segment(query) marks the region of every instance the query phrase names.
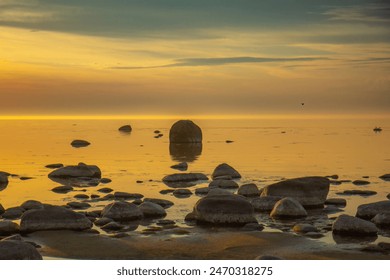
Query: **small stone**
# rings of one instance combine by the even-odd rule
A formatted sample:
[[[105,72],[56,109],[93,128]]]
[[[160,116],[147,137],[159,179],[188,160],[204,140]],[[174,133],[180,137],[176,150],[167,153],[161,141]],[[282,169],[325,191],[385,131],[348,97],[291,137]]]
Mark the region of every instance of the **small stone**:
[[[106,184],[112,182],[112,180],[108,178],[101,178],[100,181],[100,183]]]
[[[99,219],[98,219],[94,221],[94,224],[97,226],[103,226],[111,222],[112,222],[114,221],[110,218],[106,218],[104,217]]]
[[[71,146],[76,147],[74,148],[79,148],[89,146],[91,143],[85,140],[76,139],[78,140],[74,140],[71,142]]]
[[[8,240],[4,241],[0,241],[0,260],[42,260],[42,257],[35,247],[28,243],[15,240]]]
[[[227,190],[223,189],[215,188],[211,188],[207,195],[208,196],[214,196],[227,195],[231,195],[232,193]]]
[[[338,217],[333,224],[333,231],[335,234],[346,235],[376,235],[378,231],[377,227],[373,223],[356,217],[350,216],[343,214]]]
[[[102,217],[110,218],[114,220],[115,221],[124,221],[137,220],[142,218],[143,216],[142,212],[140,210],[136,205],[122,201],[118,201],[107,205],[103,210],[102,213]]]
[[[84,194],[76,194],[74,197],[74,198],[79,199],[87,199],[90,197],[88,195]]]
[[[346,206],[346,200],[342,198],[328,198],[325,202],[326,205],[333,205],[342,206]]]
[[[190,182],[204,180],[208,180],[208,177],[205,175],[201,173],[175,173],[177,174],[173,174],[165,176],[162,180],[164,182],[169,182],[167,183],[174,182]]]
[[[335,175],[330,175],[325,177],[330,178],[335,180],[339,179],[339,176],[337,174],[333,174]]]
[[[390,201],[388,200],[386,201],[382,201],[371,203],[360,205],[357,209],[356,217],[358,217],[364,219],[370,219],[374,218],[375,215],[382,213],[390,213]]]
[[[251,197],[260,196],[260,192],[256,184],[245,184],[239,187],[237,194],[247,197]]]
[[[159,205],[166,209],[167,208],[168,208],[175,204],[174,203],[168,200],[162,199],[150,198],[146,198],[145,197],[144,202],[151,202]]]
[[[105,188],[102,188],[96,191],[103,193],[110,193],[114,190],[112,189],[107,187],[103,187]]]
[[[159,191],[160,194],[167,194],[175,192],[174,191],[174,189],[167,189]]]
[[[366,185],[370,184],[370,182],[365,180],[356,180],[352,182],[354,185]]]
[[[297,224],[293,227],[293,231],[299,233],[318,232],[318,229],[312,225],[310,224]]]
[[[180,198],[184,198],[188,197],[192,195],[192,192],[190,190],[186,189],[176,189],[175,191],[174,189],[173,195],[176,197]]]
[[[174,225],[175,223],[175,221],[166,219],[162,219],[164,220],[159,220],[155,223],[158,225],[163,226],[170,225]]]
[[[125,125],[121,126],[118,130],[121,132],[129,133],[133,130],[132,129],[131,125]]]
[[[138,180],[137,179],[136,183],[140,184],[144,182],[142,180]]]
[[[13,207],[6,209],[2,216],[4,219],[8,219],[13,220],[18,219],[22,216],[25,211],[26,210],[21,207]]]
[[[64,166],[62,163],[57,163],[53,164],[49,164],[44,167],[51,169],[55,169],[60,168]]]
[[[146,218],[153,218],[162,217],[166,216],[166,212],[164,208],[161,206],[155,203],[149,202],[143,202],[143,203],[138,206],[138,207]]]
[[[19,178],[19,179],[23,181],[27,180],[34,179],[34,177],[23,176]]]
[[[66,204],[68,205],[68,206],[74,209],[86,209],[91,207],[92,206],[88,203],[84,202],[70,202]]]
[[[379,178],[385,181],[390,181],[390,174],[385,174],[379,177]]]
[[[279,196],[264,196],[262,197],[256,198],[251,201],[252,204],[255,210],[255,211],[264,212],[271,212],[277,202],[283,198]]]
[[[95,194],[91,194],[91,199],[96,199],[100,197],[100,195]]]
[[[345,211],[341,209],[335,205],[327,205],[323,210],[325,213],[330,214],[339,213],[337,212],[342,212]]]
[[[201,187],[203,188],[199,188],[195,189],[195,194],[198,195],[207,195],[210,190],[210,188],[208,187]]]
[[[378,226],[382,228],[390,228],[390,212],[386,212],[388,213],[380,213],[376,214],[374,218],[371,221],[375,223]]]
[[[69,186],[59,186],[52,189],[52,191],[56,193],[60,193],[63,194],[67,193],[71,191],[73,191],[73,187]]]
[[[377,193],[376,191],[366,190],[345,190],[345,191],[341,193],[337,193],[335,194],[342,195],[354,195],[369,196],[376,195]]]
[[[229,143],[227,144],[232,143],[235,141],[231,140],[225,140],[225,143]]]
[[[143,198],[143,195],[138,193],[134,193],[120,192],[115,192],[114,195],[115,199],[122,200],[127,200],[138,199]]]
[[[182,162],[178,164],[176,164],[171,166],[172,169],[176,169],[182,171],[186,171],[188,169],[188,165],[187,162]]]
[[[241,178],[241,176],[239,172],[235,169],[229,165],[225,163],[222,163],[216,167],[212,174],[212,178],[215,179],[216,177],[223,176],[230,176],[233,178]]]
[[[300,203],[296,200],[292,198],[287,197],[278,201],[269,215],[273,218],[282,219],[293,219],[307,216],[307,212],[306,211]]]

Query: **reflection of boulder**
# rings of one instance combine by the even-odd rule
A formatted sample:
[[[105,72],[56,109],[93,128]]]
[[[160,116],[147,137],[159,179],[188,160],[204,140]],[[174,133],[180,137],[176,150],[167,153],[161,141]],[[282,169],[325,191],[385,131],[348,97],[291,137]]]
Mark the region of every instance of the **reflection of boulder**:
[[[336,244],[347,244],[354,243],[358,244],[367,243],[371,243],[375,241],[378,237],[377,235],[366,236],[352,235],[353,236],[347,235],[342,235],[334,233],[333,232],[332,236]]]
[[[202,152],[202,143],[170,143],[169,149],[172,160],[173,160],[180,162],[192,162],[198,159]]]

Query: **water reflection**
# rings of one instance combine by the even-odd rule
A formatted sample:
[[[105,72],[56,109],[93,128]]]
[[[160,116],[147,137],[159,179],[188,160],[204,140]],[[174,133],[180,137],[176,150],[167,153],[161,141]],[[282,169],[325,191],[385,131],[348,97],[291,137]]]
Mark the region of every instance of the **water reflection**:
[[[169,150],[172,159],[179,162],[192,162],[197,160],[201,154],[202,152],[202,143],[170,143]]]
[[[338,244],[347,244],[351,243],[362,244],[374,242],[378,237],[377,235],[369,236],[364,236],[354,235],[356,236],[342,235],[332,233],[334,241]]]

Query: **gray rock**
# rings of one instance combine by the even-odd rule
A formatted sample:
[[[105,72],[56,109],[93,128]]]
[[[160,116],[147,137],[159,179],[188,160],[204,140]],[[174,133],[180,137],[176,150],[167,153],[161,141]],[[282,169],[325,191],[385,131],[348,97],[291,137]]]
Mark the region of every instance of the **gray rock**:
[[[390,213],[390,201],[388,200],[386,201],[382,201],[366,204],[360,205],[357,209],[356,217],[369,220],[371,219],[378,214],[383,213]]]
[[[277,202],[283,198],[284,197],[276,196],[264,196],[257,198],[256,198],[251,201],[252,204],[255,210],[255,211],[264,212],[271,212]]]
[[[82,177],[91,178],[101,178],[101,170],[95,165],[88,165],[81,163],[77,164],[79,165],[67,166],[54,170],[49,175],[48,174],[49,178],[78,178]]]
[[[146,218],[160,218],[166,216],[166,212],[164,208],[158,204],[150,202],[143,202],[143,203],[138,206],[138,207]]]
[[[176,164],[171,166],[172,169],[176,169],[182,171],[186,171],[188,169],[188,165],[187,162],[182,162],[178,164]]]
[[[293,231],[299,233],[318,232],[318,229],[314,226],[310,224],[296,224],[295,226],[294,224]]]
[[[112,180],[108,178],[101,178],[100,181],[100,183],[106,184],[112,182]]]
[[[20,228],[21,232],[30,232],[48,230],[74,230],[79,231],[91,228],[93,223],[84,215],[65,208],[64,207],[47,205],[44,209],[38,209],[30,210],[24,213],[21,218]]]
[[[137,220],[142,219],[143,215],[139,208],[134,204],[125,202],[123,201],[119,201],[107,205],[103,210],[102,213],[102,217],[114,219],[112,220],[117,221],[126,221]]]
[[[250,183],[252,184],[245,184],[239,187],[237,194],[238,192],[238,194],[243,196],[248,197],[260,196],[260,192],[256,184]]]
[[[390,174],[385,174],[379,177],[380,178],[385,181],[390,181]]]
[[[172,193],[176,190],[172,189],[163,189],[165,190],[160,190],[159,193],[162,194],[167,194]]]
[[[208,187],[201,187],[203,188],[199,188],[195,189],[195,194],[198,195],[207,195],[210,190],[210,188]]]
[[[52,189],[53,192],[58,193],[64,194],[69,192],[73,191],[73,187],[69,186],[65,185],[67,186],[59,186]]]
[[[201,173],[177,173],[175,174],[171,174],[166,176],[161,180],[164,182],[189,182],[203,180],[208,180],[208,177],[205,175]]]
[[[84,194],[76,194],[74,197],[74,198],[79,199],[87,199],[90,197],[88,195]]]
[[[114,221],[110,218],[101,218],[96,220],[95,219],[94,224],[97,226],[103,226],[111,222],[112,222]]]
[[[376,191],[366,190],[346,190],[340,193],[336,193],[336,194],[341,195],[352,195],[369,196],[376,195],[377,193]]]
[[[312,177],[305,177],[285,180],[280,182],[269,185],[264,188],[261,196],[275,196],[290,197],[295,199],[300,202],[303,206],[308,207],[322,207],[327,197],[329,190],[330,185],[328,179],[324,177],[314,176]]]
[[[299,201],[289,197],[287,197],[278,201],[275,205],[270,214],[271,218],[282,219],[293,219],[297,218],[306,217],[307,216],[307,212],[299,202]]]
[[[346,200],[342,198],[328,198],[325,202],[326,205],[331,205],[342,206],[346,206]]]
[[[25,211],[35,209],[43,209],[44,207],[44,206],[41,202],[34,200],[28,200],[24,202],[21,206]]]
[[[315,239],[324,237],[324,234],[323,234],[319,232],[308,232],[303,235],[306,237],[307,237]]]
[[[5,241],[0,241],[0,260],[42,260],[42,257],[35,247],[28,243],[20,241],[12,240],[7,240]]]
[[[102,188],[98,190],[98,192],[105,193],[109,193],[113,191],[113,189],[106,187],[104,188]]]
[[[91,207],[92,206],[88,203],[84,202],[70,202],[66,204],[73,209],[86,209]]]
[[[370,184],[370,182],[365,180],[356,180],[352,182],[353,184],[358,185],[366,185]]]
[[[249,223],[255,223],[257,222],[254,216],[254,211],[252,206],[246,199],[241,196],[231,194],[227,195],[209,195],[199,200],[194,207],[193,213],[195,218],[198,222],[215,224],[219,224],[242,225]]]
[[[345,211],[343,210],[337,206],[335,205],[327,205],[323,210],[324,213],[331,214],[341,212]]]
[[[333,232],[333,233],[341,235],[377,235],[378,230],[376,226],[371,222],[355,217],[343,214],[338,217],[333,224],[332,228]]]
[[[114,195],[115,199],[120,200],[126,200],[139,199],[145,197],[142,194],[136,193],[119,192],[115,192]]]
[[[19,232],[19,225],[13,222],[9,221],[0,221],[0,236],[6,236],[14,234]]]
[[[13,220],[15,219],[19,219],[25,211],[22,207],[13,207],[6,209],[2,216],[5,219],[9,219]]]
[[[144,202],[151,202],[159,205],[166,209],[167,208],[168,208],[175,204],[174,203],[168,200],[162,199],[150,198],[146,198],[145,197]]]
[[[210,182],[209,186],[210,190],[212,188],[231,189],[235,189],[239,188],[238,184],[235,181],[222,179],[217,179]]]
[[[222,163],[216,167],[212,174],[212,178],[215,179],[216,177],[225,176],[229,176],[232,178],[241,178],[241,176],[239,172],[229,165],[225,163]]]
[[[121,132],[129,133],[133,130],[132,129],[131,125],[125,125],[121,126],[118,130]]]
[[[384,228],[389,228],[390,226],[390,212],[386,212],[388,213],[380,213],[376,214],[372,220],[371,221],[375,223],[378,226]]]
[[[8,183],[8,176],[10,175],[9,173],[0,171],[0,183]]]
[[[77,140],[73,140],[71,143],[71,147],[72,146],[76,148],[85,147],[90,145],[91,143],[85,140],[75,139]]]
[[[211,188],[208,193],[207,196],[211,196],[226,195],[231,195],[232,193],[224,189],[215,188]]]
[[[106,231],[116,231],[120,230],[124,228],[124,226],[116,222],[112,221],[113,222],[110,222],[102,226],[101,229],[105,230]]]
[[[262,231],[264,228],[265,227],[261,224],[255,223],[247,223],[249,224],[245,224],[241,229],[243,231]]]
[[[173,194],[175,197],[182,198],[188,197],[192,195],[192,192],[190,190],[186,189],[177,189],[173,191]]]
[[[169,139],[171,143],[201,143],[202,141],[202,132],[199,126],[198,126],[193,122],[189,120],[180,120],[173,124],[170,130],[169,135]]]
[[[55,169],[60,168],[64,166],[62,163],[57,163],[53,164],[49,164],[44,167],[51,169]]]

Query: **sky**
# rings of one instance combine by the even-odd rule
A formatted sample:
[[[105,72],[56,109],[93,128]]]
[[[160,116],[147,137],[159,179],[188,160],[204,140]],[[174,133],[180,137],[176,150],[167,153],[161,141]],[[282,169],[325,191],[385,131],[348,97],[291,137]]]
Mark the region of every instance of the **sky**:
[[[253,115],[280,114],[390,114],[390,4],[386,1],[341,0],[333,1],[291,0],[239,0],[163,0],[0,0],[0,116],[49,115]]]

